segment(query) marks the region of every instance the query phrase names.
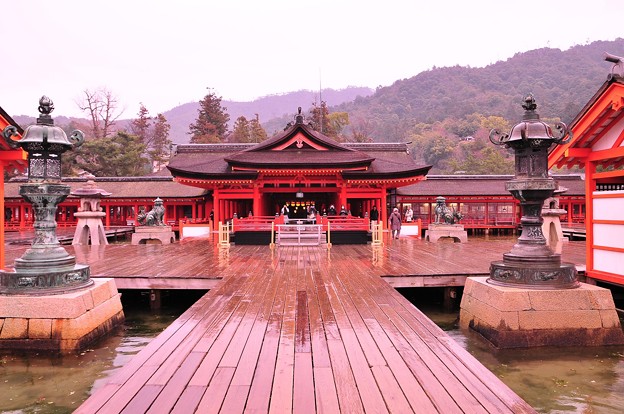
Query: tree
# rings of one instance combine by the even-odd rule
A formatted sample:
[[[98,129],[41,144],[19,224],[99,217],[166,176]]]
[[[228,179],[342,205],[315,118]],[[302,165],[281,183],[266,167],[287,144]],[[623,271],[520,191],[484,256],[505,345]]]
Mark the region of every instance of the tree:
[[[123,177],[124,176],[140,176],[146,174],[149,161],[144,155],[146,150],[146,146],[137,136],[120,131],[114,136],[91,140],[87,142],[77,149],[76,166],[83,170],[88,171],[97,176]]]
[[[195,122],[189,126],[189,134],[192,135],[190,143],[214,143],[221,142],[228,130],[227,124],[230,118],[226,111],[227,109],[221,105],[222,98],[216,96],[215,92],[208,88],[209,92],[199,103],[198,116]]]
[[[314,102],[313,105],[310,116],[311,120],[312,128],[317,131],[327,136],[334,136],[334,133],[331,127],[329,117],[329,111],[325,101],[321,101],[319,106]]]
[[[251,142],[250,131],[250,124],[248,120],[247,120],[245,116],[240,116],[236,121],[233,127],[233,131],[230,137],[231,142],[235,142],[244,143]]]
[[[259,116],[256,112],[255,118],[250,121],[250,136],[251,142],[261,142],[267,139],[267,134],[265,130],[260,123]]]
[[[86,113],[90,121],[90,130],[86,133],[94,138],[101,138],[109,136],[113,132],[113,128],[116,120],[120,117],[123,112],[118,109],[118,99],[112,92],[105,88],[101,88],[94,90],[83,90],[84,96],[82,101],[77,103],[79,108]]]
[[[151,117],[149,117],[149,112],[141,102],[137,118],[131,121],[130,129],[132,133],[140,138],[148,147],[152,138],[150,132]]]
[[[152,135],[151,150],[148,152],[152,161],[152,165],[155,171],[160,171],[166,162],[170,155],[170,147],[172,142],[169,138],[169,134],[170,126],[163,114],[159,113],[156,118],[153,128]]]
[[[349,124],[349,116],[347,112],[334,112],[327,115],[331,133],[333,134],[332,137],[342,140],[342,132],[345,127]]]

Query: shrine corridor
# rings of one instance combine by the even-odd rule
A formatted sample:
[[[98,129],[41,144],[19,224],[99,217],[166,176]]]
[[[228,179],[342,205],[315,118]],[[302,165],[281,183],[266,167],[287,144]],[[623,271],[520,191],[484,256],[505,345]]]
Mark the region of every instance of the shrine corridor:
[[[379,276],[388,247],[382,248],[376,260],[373,247],[334,246],[329,252],[325,247],[281,247],[273,251],[266,246],[233,246],[229,249],[217,249],[206,240],[180,244],[188,249],[212,251],[213,256],[205,264],[207,271],[219,273],[222,278],[215,286],[79,407],[76,413],[232,413],[243,412],[356,413],[361,412],[522,413],[535,411]],[[156,255],[139,261],[145,272],[157,271],[160,259]],[[178,257],[178,266],[195,266],[182,257]],[[142,246],[143,253],[163,250],[153,246]]]

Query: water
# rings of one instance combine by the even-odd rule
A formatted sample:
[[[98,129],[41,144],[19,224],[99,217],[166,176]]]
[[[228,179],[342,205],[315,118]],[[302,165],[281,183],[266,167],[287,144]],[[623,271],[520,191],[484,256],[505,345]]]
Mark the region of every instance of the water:
[[[0,353],[0,413],[10,413],[64,414],[73,412],[90,394],[94,390],[102,386],[108,377],[125,364],[173,321],[180,315],[183,309],[176,307],[166,308],[156,314],[144,308],[124,306],[127,321],[109,337],[96,343],[93,347],[78,353],[59,356],[51,356],[43,354],[21,354]]]
[[[618,414],[624,412],[624,346],[592,348],[547,348],[512,350],[496,350],[477,334],[456,329],[457,313],[443,313],[437,303],[419,303],[419,307],[458,342],[538,411],[544,413]],[[193,297],[173,307],[165,307],[157,313],[148,311],[146,303],[136,307],[139,298],[124,294],[134,306],[124,303],[126,322],[115,334],[99,342],[89,349],[73,354],[53,357],[40,354],[21,355],[0,353],[0,413],[21,414],[62,414],[71,413],[96,389],[104,385],[107,378],[126,363],[191,304]]]
[[[423,311],[469,352],[540,413],[621,414],[624,410],[624,346],[565,348],[548,347],[527,349],[497,350],[479,335],[471,331],[463,331],[457,328],[455,322],[459,314],[445,314],[433,308],[423,309]]]

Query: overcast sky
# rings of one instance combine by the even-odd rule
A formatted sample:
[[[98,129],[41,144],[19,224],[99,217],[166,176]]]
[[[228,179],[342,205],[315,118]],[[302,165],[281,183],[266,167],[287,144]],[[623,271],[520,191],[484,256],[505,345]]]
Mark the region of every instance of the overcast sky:
[[[55,115],[82,116],[77,104],[84,91],[105,87],[120,99],[124,119],[135,117],[141,101],[153,116],[181,104],[200,100],[210,87],[225,100],[250,101],[263,96],[319,87],[339,89],[349,86],[383,87],[431,68],[457,65],[481,67],[512,57],[516,53],[546,47],[565,49],[597,40],[612,40],[623,36],[624,0],[526,0],[513,2],[497,0],[408,0],[404,1],[332,0],[299,1],[277,0],[123,0],[54,0],[15,0],[3,2],[0,35],[2,50],[0,73],[0,106],[11,115],[37,115],[38,99],[45,94],[55,102]],[[613,50],[608,52],[624,56],[624,51]]]

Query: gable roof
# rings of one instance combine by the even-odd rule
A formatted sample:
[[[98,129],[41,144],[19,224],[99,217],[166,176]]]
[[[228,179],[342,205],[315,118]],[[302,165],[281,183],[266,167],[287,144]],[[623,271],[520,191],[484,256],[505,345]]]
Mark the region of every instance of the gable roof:
[[[599,89],[574,119],[570,125],[573,137],[567,144],[556,146],[549,155],[549,167],[556,166],[560,168],[565,166],[569,168],[577,165],[583,168],[587,161],[595,161],[605,167],[613,166],[619,169],[624,163],[624,78],[616,74],[611,74],[606,81]]]
[[[418,166],[409,154],[407,143],[387,144],[372,144],[340,143],[322,134],[303,123],[303,116],[297,116],[297,122],[291,124],[282,132],[259,144],[191,144],[177,147],[175,155],[168,165],[169,170],[176,177],[195,179],[254,180],[259,172],[287,170],[329,170],[340,172],[344,178],[350,180],[393,179],[424,177],[432,166]]]

